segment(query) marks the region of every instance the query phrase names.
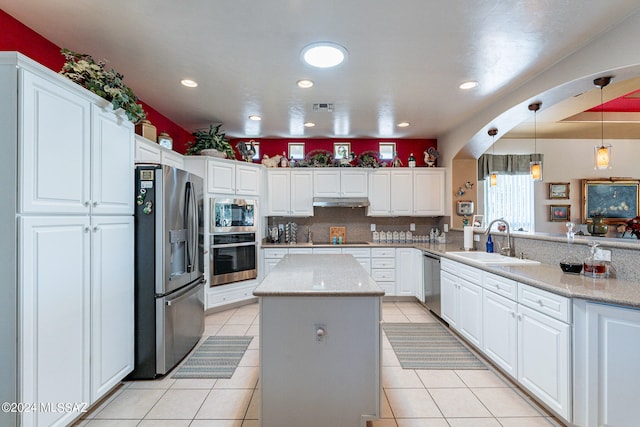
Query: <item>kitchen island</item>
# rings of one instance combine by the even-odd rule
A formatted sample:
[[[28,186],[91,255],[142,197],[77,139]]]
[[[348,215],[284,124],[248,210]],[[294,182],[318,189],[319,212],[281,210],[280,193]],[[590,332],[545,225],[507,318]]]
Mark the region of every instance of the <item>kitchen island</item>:
[[[260,381],[261,399],[260,420],[262,427],[303,426],[343,426],[364,427],[367,420],[379,419],[381,412],[381,298],[385,294],[352,255],[286,255],[255,290],[254,295],[260,298]]]

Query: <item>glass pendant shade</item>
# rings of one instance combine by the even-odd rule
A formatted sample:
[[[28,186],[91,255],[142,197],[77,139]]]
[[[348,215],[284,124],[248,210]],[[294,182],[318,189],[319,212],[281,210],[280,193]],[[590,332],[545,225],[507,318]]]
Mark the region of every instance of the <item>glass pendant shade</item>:
[[[594,146],[594,157],[595,165],[594,169],[598,170],[602,170],[611,169],[611,152],[612,146],[610,145],[606,146],[602,145],[600,146]]]
[[[497,184],[497,175],[496,173],[492,173],[490,176],[490,186],[495,187]]]
[[[542,162],[540,161],[533,161],[531,162],[530,163],[530,170],[531,176],[533,181],[542,181],[543,177]]]

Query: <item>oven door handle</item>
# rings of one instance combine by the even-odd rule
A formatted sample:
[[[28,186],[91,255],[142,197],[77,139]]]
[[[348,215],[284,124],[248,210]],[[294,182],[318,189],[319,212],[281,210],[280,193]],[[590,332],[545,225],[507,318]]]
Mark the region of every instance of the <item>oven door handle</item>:
[[[213,249],[218,248],[226,248],[239,247],[252,246],[256,246],[258,242],[242,242],[242,243],[222,244],[215,244],[211,245],[212,250]]]

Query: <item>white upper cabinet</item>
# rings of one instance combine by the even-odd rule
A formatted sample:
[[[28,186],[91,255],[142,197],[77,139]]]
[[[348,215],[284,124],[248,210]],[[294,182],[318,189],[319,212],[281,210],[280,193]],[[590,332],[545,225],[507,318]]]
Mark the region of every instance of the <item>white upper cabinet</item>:
[[[295,169],[279,169],[275,168],[266,170],[267,178],[267,216],[313,216],[313,174],[311,170],[307,169],[293,170]]]
[[[21,68],[19,72],[20,90],[20,118],[19,124],[21,139],[19,146],[20,177],[19,182],[19,210],[24,213],[89,213],[91,204],[90,175],[91,104],[89,100]]]
[[[123,115],[115,115],[110,104],[103,109],[93,104],[92,121],[93,136],[91,152],[92,156],[91,178],[92,188],[91,194],[92,204],[92,214],[108,215],[113,214],[133,215],[134,209],[134,186],[130,183],[134,182],[134,171],[132,167],[134,155],[134,128],[131,122]]]
[[[313,193],[314,197],[368,197],[368,181],[367,170],[360,168],[323,168],[313,170],[314,178],[314,188]]]
[[[21,175],[19,192],[21,213],[64,213],[133,214],[133,159],[134,153],[133,126],[124,116],[113,112],[109,103],[103,108],[91,104],[88,99],[23,69],[20,73],[21,89],[21,118],[20,171]]]
[[[369,173],[369,201],[370,205],[367,209],[367,215],[372,216],[391,216],[391,171],[387,169],[379,169]]]
[[[437,216],[445,214],[445,169],[441,168],[421,168],[413,170],[413,212],[415,216]]]
[[[135,137],[135,162],[140,163],[156,163],[171,166],[182,169],[185,168],[184,156],[177,152],[161,146],[154,142],[136,134]]]
[[[209,192],[215,194],[248,195],[255,196],[259,195],[260,183],[261,166],[229,160],[211,159],[207,160],[207,187]]]
[[[391,203],[391,216],[411,216],[413,213],[413,175],[411,170],[407,168],[398,169],[391,170],[391,193],[390,197]]]

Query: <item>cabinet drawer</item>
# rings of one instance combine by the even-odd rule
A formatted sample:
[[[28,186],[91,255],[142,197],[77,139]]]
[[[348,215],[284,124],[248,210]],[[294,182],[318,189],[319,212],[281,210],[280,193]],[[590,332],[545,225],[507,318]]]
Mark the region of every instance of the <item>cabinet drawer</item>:
[[[372,248],[371,251],[371,256],[380,258],[395,257],[395,248]]]
[[[451,273],[456,276],[464,279],[472,283],[480,285],[482,282],[483,271],[477,268],[461,263],[444,258],[442,258],[441,263],[442,269]]]
[[[396,264],[395,262],[395,258],[372,258],[371,261],[371,265],[372,269],[382,268],[383,269],[394,269]]]
[[[350,254],[357,258],[368,258],[371,256],[371,252],[369,248],[342,248],[342,253],[345,254]]]
[[[570,299],[556,294],[521,283],[518,283],[518,302],[523,305],[557,319],[566,323],[570,323]]]
[[[312,248],[289,248],[288,251],[289,254],[312,254]]]
[[[392,282],[379,282],[376,284],[382,288],[385,293],[385,296],[391,296],[395,295],[395,284]]]
[[[333,248],[325,247],[327,248],[313,248],[312,251],[313,254],[341,254],[341,248],[337,247]]]
[[[279,259],[283,258],[287,253],[288,255],[288,249],[282,248],[265,248],[264,251],[264,256],[266,260],[267,258],[274,259]]]
[[[371,271],[371,275],[374,280],[378,282],[379,281],[395,281],[395,269],[372,269]]]
[[[513,280],[488,272],[484,272],[483,279],[483,287],[516,302],[518,294],[517,287],[517,282]]]
[[[252,288],[248,289],[233,290],[217,291],[212,291],[208,293],[207,298],[207,308],[209,308],[221,305],[230,303],[249,299],[254,298],[253,293],[253,289]]]

